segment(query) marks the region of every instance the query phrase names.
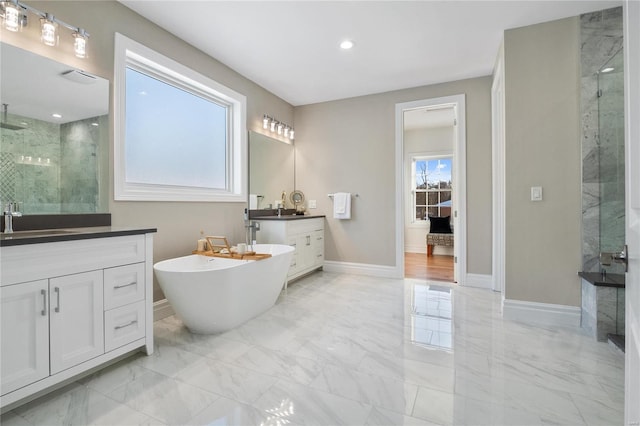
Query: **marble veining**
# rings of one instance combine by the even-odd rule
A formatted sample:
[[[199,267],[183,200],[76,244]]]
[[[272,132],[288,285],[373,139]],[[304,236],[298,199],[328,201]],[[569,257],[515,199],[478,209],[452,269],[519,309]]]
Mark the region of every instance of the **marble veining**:
[[[616,63],[614,72],[607,74],[598,72],[605,64],[616,60],[622,47],[622,7],[609,9],[585,14],[580,16],[581,49],[581,120],[582,136],[581,140],[582,154],[582,244],[583,272],[600,272],[599,253],[603,251],[620,251],[624,240],[624,165],[623,126],[624,116],[622,112],[623,82],[621,68],[622,63]],[[620,265],[612,265],[606,268],[607,272],[619,273],[623,271]]]
[[[546,424],[595,425],[623,424],[624,357],[605,343],[596,341],[578,328],[539,327],[505,320],[501,314],[501,295],[490,291],[408,279],[398,280],[320,272],[293,283],[272,309],[229,332],[207,336],[191,334],[175,315],[154,323],[156,350],[152,356],[135,355],[1,416],[3,426],[76,424],[149,425],[538,425]],[[427,332],[450,335],[450,346],[416,340],[416,333]],[[451,318],[441,323],[415,321],[416,313]]]

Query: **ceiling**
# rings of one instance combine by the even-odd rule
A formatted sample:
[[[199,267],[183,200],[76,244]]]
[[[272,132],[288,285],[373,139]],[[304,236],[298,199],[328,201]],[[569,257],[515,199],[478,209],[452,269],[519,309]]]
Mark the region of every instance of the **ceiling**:
[[[461,1],[453,0],[431,1],[195,1],[173,0],[118,0],[123,4],[201,50],[295,106],[445,82],[491,74],[504,30],[572,16],[621,5],[621,1],[579,0]],[[344,39],[352,39],[356,46],[348,51],[340,50],[339,43]]]

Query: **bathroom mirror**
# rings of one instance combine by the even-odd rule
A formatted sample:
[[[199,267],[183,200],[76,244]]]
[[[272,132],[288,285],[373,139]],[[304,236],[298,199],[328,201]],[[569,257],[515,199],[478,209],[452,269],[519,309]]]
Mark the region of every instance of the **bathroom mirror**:
[[[288,195],[295,189],[294,174],[294,158],[295,150],[294,145],[277,140],[256,132],[249,131],[249,192],[250,196],[249,209],[256,209],[277,208],[276,203],[281,200],[283,190],[286,194],[287,208],[292,208]]]
[[[25,50],[0,42],[0,120],[0,201],[4,204],[10,201],[18,202],[20,211],[24,214],[104,213],[108,211],[109,121],[109,81]]]

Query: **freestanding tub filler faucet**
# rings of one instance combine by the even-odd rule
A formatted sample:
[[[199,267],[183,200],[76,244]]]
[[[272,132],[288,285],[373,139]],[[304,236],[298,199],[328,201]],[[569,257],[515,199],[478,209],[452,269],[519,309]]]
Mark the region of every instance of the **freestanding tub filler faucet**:
[[[18,209],[17,203],[13,202],[8,202],[6,209],[3,213],[5,220],[5,226],[4,233],[13,233],[13,217],[21,217],[22,213],[16,210]]]

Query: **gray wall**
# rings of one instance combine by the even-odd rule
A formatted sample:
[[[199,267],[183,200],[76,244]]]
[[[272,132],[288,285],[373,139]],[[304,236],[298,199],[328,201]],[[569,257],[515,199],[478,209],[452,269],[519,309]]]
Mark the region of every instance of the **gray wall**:
[[[174,36],[115,1],[47,1],[28,3],[34,7],[52,13],[61,20],[83,27],[91,34],[89,41],[89,59],[81,60],[73,56],[72,43],[68,42],[66,33],[60,36],[60,45],[55,48],[44,46],[39,39],[39,25],[32,24],[20,33],[3,32],[3,41],[85,70],[108,79],[112,82],[109,93],[113,94],[114,45],[114,33],[118,32],[143,44],[247,96],[247,128],[261,132],[262,116],[267,113],[285,122],[293,123],[293,107],[221,63]],[[113,148],[110,148],[109,208],[114,226],[131,226],[154,227],[158,229],[154,242],[154,261],[189,254],[194,249],[201,230],[210,235],[227,235],[233,243],[244,239],[243,214],[246,203],[175,203],[153,202],[113,202]],[[154,300],[164,298],[156,286]],[[113,125],[113,109],[111,109],[111,128]],[[113,136],[112,132],[109,146],[113,147]]]
[[[505,102],[506,118],[505,133],[506,155],[506,299],[580,306],[580,283],[577,273],[581,266],[581,185],[580,116],[580,57],[579,19],[575,17],[506,31],[504,38],[505,70]],[[530,186],[542,186],[544,199],[540,202],[530,202]]]
[[[296,187],[304,192],[307,200],[316,199],[318,208],[310,212],[327,215],[325,247],[326,260],[395,266],[395,104],[405,102],[466,93],[467,157],[467,257],[468,273],[491,274],[491,142],[490,99],[491,77],[477,78],[305,106],[295,107],[296,147]],[[332,218],[332,203],[327,194],[340,191],[357,193],[361,196],[353,200],[352,220],[336,220]]]

